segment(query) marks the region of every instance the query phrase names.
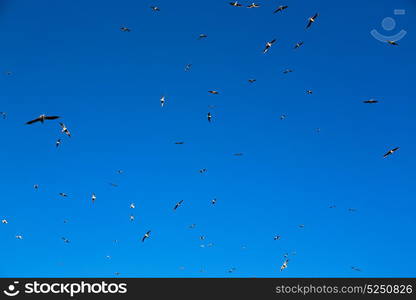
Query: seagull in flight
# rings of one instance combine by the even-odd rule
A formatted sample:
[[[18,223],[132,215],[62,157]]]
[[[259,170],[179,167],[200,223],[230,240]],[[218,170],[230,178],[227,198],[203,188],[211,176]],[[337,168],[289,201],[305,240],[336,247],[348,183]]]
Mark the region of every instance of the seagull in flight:
[[[399,44],[395,41],[388,40],[387,43],[394,46],[398,46]]]
[[[199,173],[201,173],[202,174],[207,172],[207,169],[205,168],[201,169],[200,168]]]
[[[122,170],[117,170],[117,173],[120,174],[124,173],[124,171]]]
[[[191,71],[189,70],[192,68],[192,64],[188,64],[185,66],[185,70],[184,68],[185,72]]]
[[[294,47],[294,49],[297,49],[301,47],[304,43],[305,42],[301,41],[297,43],[296,43]]]
[[[280,269],[280,271],[282,271],[287,268],[289,260],[290,259],[286,259],[283,263]]]
[[[31,120],[25,123],[29,125],[34,123],[39,122],[44,123],[45,120],[54,120],[60,118],[59,116],[48,116],[44,114],[43,114],[38,117],[38,118]]]
[[[66,126],[65,124],[60,122],[59,125],[60,123],[61,128],[61,132],[65,134],[69,137],[71,137],[71,133],[70,132]]]
[[[150,235],[151,231],[149,231],[151,230],[147,231],[144,235],[142,239],[142,243],[143,242],[148,238],[151,236]]]
[[[94,203],[96,199],[96,196],[94,192],[91,197],[92,203]]]
[[[208,122],[211,122],[212,116],[210,112],[208,112],[207,117]]]
[[[294,71],[291,69],[287,69],[283,71],[283,75],[284,74],[292,73]]]
[[[38,190],[39,186],[38,184],[34,184],[33,188],[36,190]]]
[[[16,235],[15,238],[21,240],[23,239],[23,236],[21,235]]]
[[[150,8],[154,11],[160,11],[160,8],[156,6],[150,6]]]
[[[361,269],[357,267],[353,266],[350,268],[355,271],[361,272]]]
[[[114,187],[118,187],[118,184],[113,183],[109,183],[110,186]]]
[[[161,107],[163,107],[165,102],[165,96],[162,96],[160,99],[160,103]]]
[[[243,5],[238,3],[237,1],[233,2],[230,2],[230,5],[236,7],[242,7]]]
[[[306,92],[308,95],[313,94],[313,91],[311,90],[307,90]]]
[[[196,224],[192,224],[188,227],[191,229],[194,229],[196,226]]]
[[[307,28],[311,27],[311,25],[315,22],[316,18],[320,15],[317,13],[316,14],[308,19],[308,23],[306,27]]]
[[[286,5],[282,5],[278,7],[274,12],[275,13],[281,12],[289,7]]]
[[[392,154],[398,150],[400,149],[400,147],[396,147],[396,148],[390,150],[386,153],[385,153],[383,157],[385,158]]]
[[[379,102],[379,101],[374,99],[370,99],[368,100],[364,100],[363,103],[370,104],[374,104]]]
[[[261,6],[259,4],[253,3],[249,5],[248,4],[247,8],[258,8]]]
[[[180,206],[181,206],[184,200],[181,200],[177,203],[176,204],[173,209],[174,210],[175,210]]]
[[[131,203],[130,206],[131,209],[134,209],[135,207],[135,203]]]
[[[274,40],[267,42],[263,51],[264,54],[268,52],[271,47],[276,41],[276,39],[272,39]]]
[[[69,243],[70,241],[70,240],[64,237],[62,237],[63,242],[65,243]]]
[[[235,153],[232,155],[237,156],[242,156],[245,154],[241,153]]]
[[[280,117],[280,120],[285,120],[287,116],[284,114],[283,113]]]
[[[275,241],[280,239],[282,237],[280,235],[276,235],[274,238]]]
[[[208,35],[204,34],[200,34],[199,37],[199,39],[203,39],[208,37]]]
[[[177,145],[182,145],[185,143],[181,141],[179,141],[174,143]]]
[[[61,145],[62,141],[61,139],[57,139],[56,143],[56,147],[59,147]]]
[[[207,91],[211,94],[217,95],[220,93],[218,91],[214,90],[209,90],[211,91]]]
[[[1,222],[3,224],[8,224],[8,223],[7,219],[2,219]]]
[[[253,83],[256,82],[256,79],[249,79],[248,81],[249,83]]]
[[[130,215],[130,221],[134,221],[135,218],[134,215]]]
[[[67,197],[69,196],[65,193],[61,193],[63,192],[59,193],[59,196],[63,197]]]
[[[121,27],[120,30],[124,32],[131,32],[131,29],[127,27]]]
[[[211,200],[212,205],[215,205],[217,201],[217,199],[215,198]]]

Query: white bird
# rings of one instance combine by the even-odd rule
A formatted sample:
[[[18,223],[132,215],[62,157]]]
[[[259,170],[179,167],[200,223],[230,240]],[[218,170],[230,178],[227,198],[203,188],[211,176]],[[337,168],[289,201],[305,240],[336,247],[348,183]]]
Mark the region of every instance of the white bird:
[[[162,108],[163,107],[165,102],[165,96],[163,96],[160,98],[160,102]]]
[[[134,209],[135,207],[135,203],[131,203],[130,206],[131,209]]]
[[[215,205],[217,201],[217,199],[215,198],[211,200],[212,205]]]
[[[1,222],[3,224],[8,224],[8,221],[6,219],[2,219]]]
[[[290,259],[286,259],[283,263],[280,269],[280,271],[282,271],[287,268],[289,260]]]
[[[94,203],[96,199],[96,196],[94,192],[91,197],[92,203]]]
[[[16,235],[16,237],[15,235],[16,239],[22,240],[23,238],[23,236],[21,235]]]
[[[59,123],[62,129],[61,128],[61,132],[65,134],[69,137],[71,137],[71,133],[70,132],[64,123]]]
[[[130,215],[130,221],[134,221],[135,218],[134,215]]]

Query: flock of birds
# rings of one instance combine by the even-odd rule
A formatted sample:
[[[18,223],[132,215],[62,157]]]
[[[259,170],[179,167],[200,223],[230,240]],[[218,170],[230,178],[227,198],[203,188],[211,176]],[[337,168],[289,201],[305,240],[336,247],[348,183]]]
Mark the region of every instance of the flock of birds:
[[[50,116],[43,114],[33,119],[26,122],[26,125],[30,125],[38,123],[42,124],[47,121],[52,121],[62,118],[59,116]],[[235,7],[260,8],[260,4],[252,3],[248,5],[244,5],[236,1],[228,3],[232,6]],[[307,30],[315,23],[319,16],[319,13],[316,13],[307,19],[306,28]],[[265,43],[263,54],[268,53],[278,40],[273,39]],[[61,122],[59,122],[61,133],[71,138],[71,133],[65,124]],[[289,254],[285,253],[283,262],[280,267],[280,271],[284,270],[288,267],[289,261]],[[142,243],[151,238],[152,231],[148,229],[140,239]],[[289,7],[286,5],[280,5],[272,13],[282,13]],[[396,147],[388,151],[382,156],[385,158],[391,155],[397,151],[400,147]],[[375,99],[362,100],[363,104],[377,104],[379,101]],[[174,205],[173,210],[175,211],[181,207],[184,201],[185,200],[181,200]],[[165,95],[160,98],[160,105],[163,109],[166,103]],[[303,41],[299,41],[294,45],[293,49],[299,49],[304,43]],[[213,122],[213,115],[209,111],[206,116],[208,122]],[[121,32],[131,32],[133,29],[126,27],[120,27]],[[192,64],[186,64],[184,70],[185,72],[189,72],[192,68]],[[62,146],[62,138],[58,138],[55,143],[56,147]],[[97,199],[96,193],[91,193],[91,202],[94,203]],[[0,118],[7,119],[7,112],[0,112]],[[218,95],[220,91],[210,90],[207,92],[213,95]],[[149,7],[155,12],[159,12],[160,8],[156,6]],[[69,239],[63,236],[61,240],[65,243],[70,243]],[[204,39],[209,36],[205,34],[200,34],[198,39]],[[24,239],[22,234],[17,234],[15,238],[20,240]],[[398,46],[398,43],[394,41],[387,41],[388,44]],[[2,224],[7,224],[10,222],[4,217],[1,221]],[[273,239],[277,241],[281,239],[281,235],[275,235]],[[198,171],[202,174],[208,171],[205,167]],[[211,205],[216,205],[217,199],[215,198],[211,200]],[[360,268],[354,266],[350,268],[355,271],[361,271]],[[236,269],[235,267],[228,269],[228,273],[233,273]],[[291,69],[287,69],[282,72],[286,74],[293,72]],[[213,246],[212,242],[205,245],[201,245],[201,247],[209,247]],[[34,183],[33,187],[35,190],[39,190],[39,185]],[[64,193],[59,193],[59,196],[64,197],[68,197],[68,194]],[[257,80],[252,78],[247,81],[252,84]],[[286,115],[282,114],[279,119],[283,120],[286,119]],[[244,153],[234,153],[233,156],[242,156]],[[130,206],[131,210],[135,208],[135,204],[131,202]],[[348,212],[356,212],[355,208],[349,208]],[[180,145],[184,144],[183,140],[174,143]],[[196,224],[192,224],[188,227],[191,229],[195,228]],[[306,94],[312,94],[313,90],[307,90]],[[130,215],[130,221],[134,221],[134,215]],[[118,175],[119,174],[123,173],[123,170],[117,170]],[[111,186],[116,187],[118,186],[114,183],[110,183]],[[299,228],[304,228],[305,224],[300,224]],[[205,240],[205,236],[200,236],[200,240]],[[335,204],[328,207],[331,208],[336,208]],[[115,272],[114,275],[120,275],[120,272]],[[5,74],[12,75],[9,71]],[[292,256],[296,254],[296,252],[292,252]],[[106,258],[112,258],[108,254]],[[318,127],[317,132],[321,131]],[[68,220],[64,220],[65,224]]]

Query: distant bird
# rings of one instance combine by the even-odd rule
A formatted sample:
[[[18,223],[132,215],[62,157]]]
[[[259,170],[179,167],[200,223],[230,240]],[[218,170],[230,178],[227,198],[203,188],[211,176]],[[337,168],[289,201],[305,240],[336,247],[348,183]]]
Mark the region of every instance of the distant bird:
[[[65,242],[63,243],[68,243],[71,241],[67,239],[68,238],[62,237],[62,240]]]
[[[280,269],[280,271],[282,271],[287,268],[289,260],[290,259],[286,259],[283,263]]]
[[[151,230],[150,232],[150,230],[146,232],[142,239],[142,243],[143,242],[148,238],[150,237]]]
[[[118,276],[122,273],[119,272],[115,272],[114,275]]]
[[[259,4],[253,3],[249,5],[248,4],[247,8],[258,8],[261,6]]]
[[[9,76],[13,74],[12,73],[11,71],[6,71],[5,74]]]
[[[130,215],[130,221],[134,221],[135,218],[134,215]]]
[[[379,102],[379,101],[374,99],[370,99],[368,100],[364,100],[363,103],[370,104],[374,104]]]
[[[0,112],[0,114],[3,119],[7,119],[7,113],[5,112]]]
[[[361,269],[357,267],[353,266],[350,268],[355,271],[361,272]]]
[[[336,208],[336,205],[332,205],[328,207],[331,209]]]
[[[207,117],[208,122],[211,122],[212,116],[210,112],[208,112]]]
[[[68,220],[66,219],[65,218],[63,222],[64,224],[68,223]]]
[[[23,239],[23,236],[21,235],[16,235],[15,238],[21,240]]]
[[[120,30],[124,32],[131,32],[131,29],[126,27],[121,27]]]
[[[109,183],[110,186],[114,187],[118,187],[118,184],[113,183]]]
[[[187,64],[184,69],[186,73],[187,72],[190,71],[191,67],[192,69],[192,64]]]
[[[275,241],[280,239],[282,237],[280,235],[276,235],[274,238]]]
[[[383,157],[385,158],[392,154],[401,148],[399,147],[397,147],[393,149],[388,151],[389,152],[385,153]]]
[[[311,90],[307,90],[306,93],[310,95],[311,94],[313,94],[313,91]]]
[[[311,27],[311,26],[316,20],[319,15],[317,12],[316,14],[308,19],[308,23],[306,27],[307,28]]]
[[[43,122],[46,120],[54,120],[60,118],[59,116],[47,116],[44,114],[41,115],[37,118],[27,122],[25,123],[29,125],[37,122],[45,123]]]
[[[160,99],[160,103],[161,107],[163,107],[165,102],[165,96],[162,96]]]
[[[208,35],[204,34],[200,34],[199,37],[199,39],[203,39],[208,37]]]
[[[200,236],[200,240],[205,240],[205,236]]]
[[[306,226],[304,224],[300,224],[299,227],[300,228],[304,228]]]
[[[55,142],[56,147],[59,147],[61,145],[62,141],[61,139],[57,139],[56,144]]]
[[[34,184],[33,188],[36,190],[38,190],[39,186],[38,184]]]
[[[253,83],[256,82],[256,79],[249,79],[248,81],[249,83]]]
[[[150,8],[154,11],[160,11],[160,8],[156,6],[150,6]]]
[[[237,7],[242,7],[243,5],[238,3],[236,0],[235,2],[232,2],[228,3],[232,6]]]
[[[287,69],[283,71],[283,75],[284,74],[292,73],[294,71],[291,69]]]
[[[94,203],[96,199],[96,196],[94,192],[91,197],[92,203]]]
[[[228,272],[228,273],[232,273],[236,271],[236,269],[237,268],[233,267],[229,269]]]
[[[207,172],[207,169],[205,168],[201,169],[200,168],[199,173],[201,173],[202,174]]]
[[[294,49],[297,49],[301,47],[304,43],[305,42],[301,41],[297,43],[296,43],[294,47]]]
[[[131,209],[134,209],[135,207],[135,203],[131,203],[130,206]]]
[[[191,229],[194,229],[196,226],[196,224],[192,224],[188,227]]]
[[[63,192],[59,193],[59,196],[63,197],[67,197],[69,196],[65,193],[61,193]]]
[[[111,256],[110,255],[106,255],[107,260],[108,259],[111,259]]]
[[[217,201],[217,199],[215,198],[211,200],[212,205],[215,205]]]
[[[174,143],[177,145],[182,145],[185,143],[181,141],[179,141]]]
[[[395,41],[388,40],[387,43],[394,46],[398,46],[399,44]]]
[[[353,208],[348,208],[348,211],[351,212],[356,212],[357,210]]]
[[[1,222],[3,224],[8,224],[8,221],[6,219],[2,219]]]
[[[232,155],[237,156],[242,156],[245,154],[243,153],[235,153]]]
[[[120,174],[124,173],[124,171],[122,170],[117,170],[117,173]]]
[[[320,128],[316,128],[316,132],[319,133],[321,132],[321,129]]]
[[[215,95],[219,94],[219,92],[215,90],[214,90],[207,91],[211,94],[214,94]]]
[[[175,210],[180,206],[181,206],[184,200],[181,200],[177,203],[176,203],[173,209],[174,210]]]
[[[59,125],[60,123],[61,128],[61,132],[65,134],[69,137],[71,137],[71,133],[70,132],[66,126],[65,124],[60,122]]]
[[[276,41],[276,39],[272,39],[274,40],[267,42],[263,51],[264,54],[267,53],[272,46]]]
[[[281,12],[289,7],[286,5],[282,5],[278,7],[274,12],[275,13]]]
[[[280,120],[285,120],[287,116],[284,114],[283,113],[280,117]]]

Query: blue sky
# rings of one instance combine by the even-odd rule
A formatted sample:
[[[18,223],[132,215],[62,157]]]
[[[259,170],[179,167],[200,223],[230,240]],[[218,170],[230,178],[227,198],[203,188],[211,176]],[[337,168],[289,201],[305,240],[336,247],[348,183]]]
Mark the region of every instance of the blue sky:
[[[232,8],[227,1],[196,2],[190,0],[168,1],[3,0],[0,12],[2,46],[0,50],[0,111],[8,112],[8,118],[0,121],[2,168],[0,218],[8,220],[8,224],[0,224],[0,277],[113,277],[115,272],[128,277],[415,277],[416,265],[414,171],[416,167],[414,134],[416,130],[414,94],[415,2],[408,0],[386,1],[259,1],[260,9]],[[61,134],[57,120],[28,126],[23,123],[43,113],[60,116],[74,136],[68,138]],[[393,35],[402,29],[408,32],[395,48],[370,36],[372,28],[384,35]],[[382,28],[381,21],[387,17],[395,18],[397,27],[389,32]],[[291,253],[288,269],[279,272],[285,252]],[[321,14],[310,29],[305,30],[307,19],[317,12]],[[267,54],[262,54],[265,43],[276,38],[276,42]],[[274,8],[285,3],[290,7],[282,13],[273,14]],[[394,146],[401,148],[385,160],[382,155]],[[147,230],[152,230],[151,238],[141,244],[140,239]],[[362,104],[369,97],[381,101],[374,105]],[[182,198],[185,203],[174,213],[173,206]],[[394,9],[406,9],[406,15],[394,15]],[[160,108],[159,97],[166,95],[165,107]],[[213,123],[208,123],[206,117],[208,110],[213,114]],[[159,5],[161,12],[152,12],[150,5]],[[305,41],[300,49],[292,50],[298,41]],[[122,25],[131,28],[132,32],[120,32]],[[54,147],[57,138],[64,140],[59,148]],[[184,72],[185,64],[193,64],[190,72]],[[90,201],[92,192],[98,196],[95,204]],[[218,90],[220,95],[210,95],[207,90]],[[70,196],[64,199],[57,195],[63,191]],[[200,33],[207,34],[209,38],[198,40]],[[363,272],[351,271],[351,266],[359,267]],[[283,74],[284,69],[293,69],[293,73]],[[209,170],[204,175],[197,171],[203,168]],[[246,81],[252,78],[258,79],[252,85]],[[238,152],[245,153],[240,158],[232,155]],[[135,214],[135,222],[129,220],[130,214]],[[72,241],[65,245],[62,236]],[[215,207],[209,202],[217,197]],[[110,181],[120,186],[111,188]],[[212,242],[212,247],[199,247]],[[128,208],[133,201],[136,209]]]

